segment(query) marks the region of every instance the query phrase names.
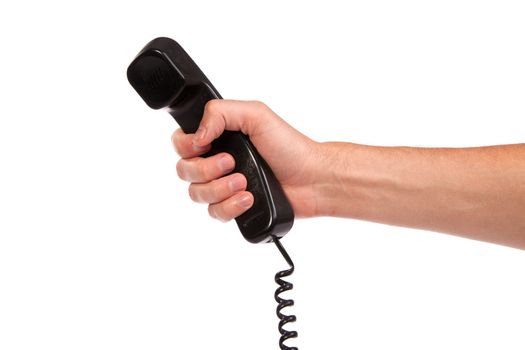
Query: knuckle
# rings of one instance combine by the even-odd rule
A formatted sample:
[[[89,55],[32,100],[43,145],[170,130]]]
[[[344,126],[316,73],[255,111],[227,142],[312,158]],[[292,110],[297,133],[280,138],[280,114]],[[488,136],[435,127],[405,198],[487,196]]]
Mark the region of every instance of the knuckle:
[[[204,109],[205,113],[208,113],[213,114],[213,113],[217,112],[218,109],[220,104],[220,100],[216,99],[212,99],[207,102]]]
[[[257,100],[253,100],[255,101],[251,101],[251,105],[252,104],[254,108],[256,108],[260,110],[267,110],[268,108],[268,107],[264,102]]]
[[[181,159],[177,162],[176,167],[177,175],[178,175],[180,179],[185,180],[186,172],[184,161]]]
[[[216,192],[214,187],[213,182],[210,182],[206,184],[202,194],[203,194],[203,199],[207,202],[211,204],[216,202],[215,199],[215,192]]]
[[[198,177],[204,181],[208,181],[213,179],[213,172],[211,168],[202,160],[200,160],[197,165]]]
[[[210,183],[210,190],[209,197],[210,195],[210,200],[215,202],[221,199],[222,190],[220,185],[216,180]]]
[[[188,193],[191,200],[195,202],[199,202],[199,197],[196,190],[195,185],[191,184],[188,188]]]
[[[182,130],[181,129],[177,129],[172,135],[171,138],[172,143],[176,152],[179,154],[181,154],[181,134]]]
[[[175,151],[178,155],[182,157],[183,154],[182,153],[180,145],[179,145],[177,141],[173,142],[173,146]]]
[[[214,205],[209,205],[208,208],[208,212],[209,216],[215,219],[217,219],[215,207]]]
[[[174,148],[177,154],[180,154],[178,142],[178,138],[175,133],[174,133],[171,138],[171,141]]]
[[[218,220],[222,222],[226,222],[230,220],[226,217],[226,216],[223,209],[224,209],[221,204],[211,204],[213,205],[209,205],[208,209],[209,215],[213,218]]]

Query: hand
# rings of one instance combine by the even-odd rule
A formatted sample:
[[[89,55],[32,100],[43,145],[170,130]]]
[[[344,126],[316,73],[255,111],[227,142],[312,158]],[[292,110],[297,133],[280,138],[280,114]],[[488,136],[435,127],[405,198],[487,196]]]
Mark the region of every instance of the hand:
[[[293,128],[261,102],[222,100],[212,100],[207,103],[200,126],[195,134],[185,134],[180,128],[174,132],[172,139],[175,149],[182,159],[177,163],[177,172],[180,178],[191,183],[189,187],[189,194],[193,201],[209,204],[209,215],[222,221],[228,221],[240,215],[253,205],[253,195],[246,191],[246,178],[240,172],[225,176],[235,167],[234,159],[230,154],[222,153],[206,158],[198,157],[210,149],[211,142],[222,134],[224,130],[240,131],[249,136],[251,141],[272,169],[291,203],[297,217],[309,217],[317,215],[317,196],[316,189],[323,185],[318,176],[319,162],[324,157],[320,156],[320,144],[311,140]]]

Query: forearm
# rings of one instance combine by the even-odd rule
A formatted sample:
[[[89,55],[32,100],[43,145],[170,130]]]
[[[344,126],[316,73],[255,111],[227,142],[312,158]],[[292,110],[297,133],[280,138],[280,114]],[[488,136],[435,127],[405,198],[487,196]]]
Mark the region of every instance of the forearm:
[[[375,147],[344,143],[326,143],[321,145],[327,155],[324,174],[320,183],[317,207],[320,215],[347,217],[401,226],[425,229],[455,234],[470,238],[493,242],[525,249],[525,144],[472,148],[421,148],[399,147]]]

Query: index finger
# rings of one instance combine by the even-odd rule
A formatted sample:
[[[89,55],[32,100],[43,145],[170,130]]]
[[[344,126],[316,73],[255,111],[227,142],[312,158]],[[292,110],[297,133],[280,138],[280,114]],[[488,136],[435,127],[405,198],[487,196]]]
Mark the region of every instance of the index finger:
[[[192,158],[201,155],[209,150],[211,146],[209,144],[204,146],[193,145],[193,134],[186,134],[179,128],[173,133],[171,139],[176,152],[178,153],[181,158]]]

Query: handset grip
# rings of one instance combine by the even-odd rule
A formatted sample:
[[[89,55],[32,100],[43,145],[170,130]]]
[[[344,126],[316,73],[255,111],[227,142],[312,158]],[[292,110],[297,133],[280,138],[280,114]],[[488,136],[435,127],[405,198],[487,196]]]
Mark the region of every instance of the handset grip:
[[[199,68],[177,42],[168,38],[158,38],[153,40],[144,47],[130,65],[127,72],[129,82],[149,106],[155,109],[166,108],[185,133],[195,133],[200,123],[205,105],[209,100],[222,98]],[[244,238],[253,243],[269,242],[286,234],[293,226],[294,214],[292,208],[282,188],[267,163],[259,154],[247,136],[237,131],[226,131],[213,142],[211,150],[203,156],[209,156],[225,151],[234,157],[236,166],[233,172],[241,172],[247,178],[247,190],[254,195],[254,205],[235,220]]]

